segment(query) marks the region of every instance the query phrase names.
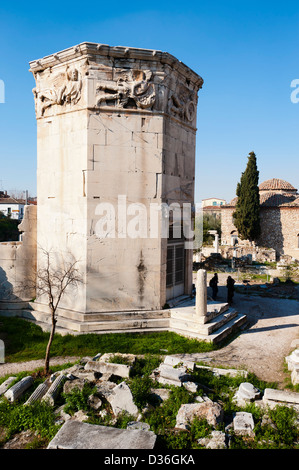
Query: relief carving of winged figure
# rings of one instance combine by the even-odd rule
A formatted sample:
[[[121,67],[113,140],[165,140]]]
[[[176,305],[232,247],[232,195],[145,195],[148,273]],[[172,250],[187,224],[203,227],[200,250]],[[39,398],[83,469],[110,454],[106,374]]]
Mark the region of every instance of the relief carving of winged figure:
[[[43,116],[46,109],[53,105],[59,105],[61,106],[68,103],[77,104],[81,97],[82,81],[79,76],[79,73],[77,69],[72,69],[55,75],[53,79],[48,76],[46,80],[37,76],[37,86],[33,90],[35,100],[37,116]],[[50,86],[48,85],[50,80]]]
[[[116,82],[102,83],[98,85],[96,90],[97,98],[97,106],[101,106],[102,103],[106,103],[113,102],[112,105],[120,108],[135,107],[142,109],[144,109],[152,107],[156,98],[155,88],[153,82],[151,82],[152,72],[148,70],[144,71],[138,70],[129,70],[121,73],[118,77]]]

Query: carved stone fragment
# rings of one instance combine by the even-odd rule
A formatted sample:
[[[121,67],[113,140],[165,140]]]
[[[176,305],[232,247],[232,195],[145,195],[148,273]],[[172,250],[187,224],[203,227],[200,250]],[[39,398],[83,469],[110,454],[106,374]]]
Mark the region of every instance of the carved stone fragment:
[[[116,81],[102,82],[98,83],[96,90],[96,106],[98,107],[107,105],[122,108],[130,108],[147,109],[152,107],[155,102],[156,94],[154,83],[151,81],[152,77],[152,73],[149,69],[144,71],[138,70],[128,70],[117,73]]]
[[[76,68],[69,70],[68,66],[65,71],[56,74],[52,77],[50,73],[45,72],[42,74],[37,74],[36,79],[36,86],[33,90],[35,101],[36,116],[40,117],[44,115],[46,109],[54,105],[63,106],[67,104],[77,104],[81,97],[82,83],[79,72]]]

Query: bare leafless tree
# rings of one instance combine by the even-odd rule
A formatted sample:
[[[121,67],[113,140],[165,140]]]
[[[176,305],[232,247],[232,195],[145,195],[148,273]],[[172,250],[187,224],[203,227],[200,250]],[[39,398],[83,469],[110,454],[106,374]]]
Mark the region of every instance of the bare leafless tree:
[[[37,297],[46,296],[51,315],[51,328],[50,335],[46,350],[44,371],[46,375],[49,373],[50,351],[54,336],[57,320],[57,312],[60,302],[69,286],[76,286],[83,282],[82,277],[77,267],[78,263],[78,260],[67,261],[63,259],[58,262],[55,253],[42,249],[44,259],[42,267],[37,270],[36,281],[36,289]]]

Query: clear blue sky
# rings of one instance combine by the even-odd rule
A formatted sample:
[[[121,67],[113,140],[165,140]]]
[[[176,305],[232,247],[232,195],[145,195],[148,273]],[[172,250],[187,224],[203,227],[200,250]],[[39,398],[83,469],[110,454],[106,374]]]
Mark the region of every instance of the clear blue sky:
[[[247,164],[247,155],[252,150],[256,152],[261,181],[275,177],[285,179],[299,187],[299,105],[291,102],[291,81],[299,78],[299,3],[294,1],[277,2],[269,1],[175,1],[156,2],[114,1],[54,1],[48,2],[0,1],[0,33],[1,47],[0,78],[5,84],[5,103],[0,104],[0,152],[1,160],[0,189],[28,189],[33,196],[36,192],[36,126],[32,91],[34,80],[29,70],[29,62],[85,41],[162,50],[171,53],[201,75],[205,82],[199,94],[196,160],[196,202],[208,197],[222,197],[228,200],[234,197],[237,183]]]

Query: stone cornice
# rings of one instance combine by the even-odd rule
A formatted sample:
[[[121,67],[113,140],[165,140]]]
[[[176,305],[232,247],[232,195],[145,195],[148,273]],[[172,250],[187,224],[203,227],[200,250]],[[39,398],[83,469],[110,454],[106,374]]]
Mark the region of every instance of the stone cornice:
[[[96,57],[109,57],[117,59],[133,59],[157,62],[168,65],[177,71],[195,84],[199,88],[201,88],[203,84],[203,79],[195,72],[183,63],[170,54],[163,51],[119,46],[114,46],[114,47],[104,44],[85,42],[61,51],[30,62],[30,71],[33,73],[40,72],[49,67],[53,67],[64,63],[71,60],[83,59],[85,58],[96,61]]]

